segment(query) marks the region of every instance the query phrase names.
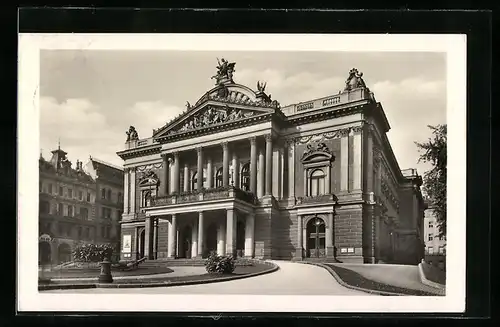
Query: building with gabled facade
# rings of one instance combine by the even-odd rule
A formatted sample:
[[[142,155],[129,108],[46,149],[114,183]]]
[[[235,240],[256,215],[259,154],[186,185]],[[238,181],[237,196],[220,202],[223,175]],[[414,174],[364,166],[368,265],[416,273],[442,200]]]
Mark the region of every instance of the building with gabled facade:
[[[72,261],[72,252],[79,244],[94,243],[117,243],[119,239],[119,231],[118,218],[123,207],[122,203],[112,205],[118,206],[113,224],[99,215],[99,209],[102,202],[99,198],[101,185],[111,185],[116,192],[123,192],[123,171],[103,163],[99,170],[104,171],[111,169],[114,173],[112,183],[91,169],[87,171],[89,164],[84,166],[83,162],[77,160],[76,167],[72,168],[72,164],[67,157],[67,153],[59,147],[52,151],[52,156],[50,160],[46,160],[40,154],[39,163],[39,264],[57,264]],[[103,232],[110,224],[115,226],[115,237],[110,233]]]
[[[117,153],[124,161],[124,211],[121,222],[122,259],[200,258],[212,251],[220,254],[246,257],[300,260],[310,258],[366,263],[419,263],[423,256],[422,222],[424,206],[420,190],[422,180],[415,170],[401,171],[386,136],[390,127],[381,105],[375,98],[356,69],[350,70],[343,92],[283,107],[265,92],[266,85],[257,81],[257,90],[235,83],[233,77],[235,63],[222,60],[218,68],[215,87],[203,94],[197,102],[164,126],[154,130],[151,137],[140,138],[134,127],[130,126],[124,150]]]

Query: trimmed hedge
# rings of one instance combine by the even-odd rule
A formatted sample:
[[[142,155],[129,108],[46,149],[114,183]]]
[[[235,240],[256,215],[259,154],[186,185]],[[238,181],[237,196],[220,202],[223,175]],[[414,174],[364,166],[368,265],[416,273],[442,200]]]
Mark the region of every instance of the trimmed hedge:
[[[110,244],[94,244],[90,243],[88,244],[84,244],[79,246],[74,249],[73,254],[74,261],[81,262],[102,262],[106,257],[110,261],[114,251],[114,247]]]
[[[223,274],[230,274],[234,272],[235,266],[235,262],[232,256],[220,256],[215,253],[211,253],[207,259],[205,263],[205,268],[208,273]]]

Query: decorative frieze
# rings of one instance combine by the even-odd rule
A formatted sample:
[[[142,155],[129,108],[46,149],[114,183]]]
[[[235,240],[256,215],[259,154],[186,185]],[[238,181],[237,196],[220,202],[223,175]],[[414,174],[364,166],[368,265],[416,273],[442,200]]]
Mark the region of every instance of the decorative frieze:
[[[381,191],[387,201],[398,211],[399,209],[399,201],[397,197],[394,194],[392,190],[388,184],[387,183],[385,179],[382,179],[381,184]]]
[[[312,142],[321,142],[326,140],[335,139],[346,137],[354,133],[362,133],[362,125],[358,126],[345,128],[333,131],[315,134],[307,136],[295,137],[296,138],[287,139],[287,143],[302,144],[306,144]]]
[[[163,163],[160,162],[160,163],[149,164],[136,167],[137,172],[145,172],[154,169],[159,169],[163,167]],[[128,168],[131,169],[133,168]]]

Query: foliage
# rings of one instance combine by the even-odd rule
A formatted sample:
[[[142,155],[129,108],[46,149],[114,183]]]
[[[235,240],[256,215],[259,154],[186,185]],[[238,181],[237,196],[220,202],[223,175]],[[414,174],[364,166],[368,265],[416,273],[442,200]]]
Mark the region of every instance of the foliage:
[[[73,253],[74,260],[80,262],[98,262],[103,261],[106,257],[109,261],[114,251],[114,247],[110,244],[96,244],[88,243],[90,244],[85,244],[77,246],[74,250]]]
[[[447,125],[427,126],[432,130],[433,138],[429,138],[427,142],[423,143],[415,142],[420,152],[419,162],[427,162],[432,164],[432,169],[426,172],[423,179],[424,184],[423,189],[430,201],[429,205],[435,216],[439,227],[439,236],[446,236],[446,222],[447,214],[446,210],[447,198],[446,190],[447,172]]]
[[[235,264],[234,260],[232,256],[220,256],[212,252],[207,259],[205,263],[205,267],[208,273],[229,274],[233,272],[235,268]]]

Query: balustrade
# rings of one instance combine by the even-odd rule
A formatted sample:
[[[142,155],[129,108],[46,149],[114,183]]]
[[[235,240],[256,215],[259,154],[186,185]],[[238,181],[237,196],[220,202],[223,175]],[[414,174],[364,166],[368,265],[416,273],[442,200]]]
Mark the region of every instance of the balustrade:
[[[210,189],[202,189],[201,191],[195,190],[188,192],[184,192],[177,194],[173,194],[161,196],[153,196],[148,207],[152,207],[194,202],[223,199],[238,199],[252,204],[256,204],[256,199],[253,194],[237,188],[231,186],[225,187]]]

